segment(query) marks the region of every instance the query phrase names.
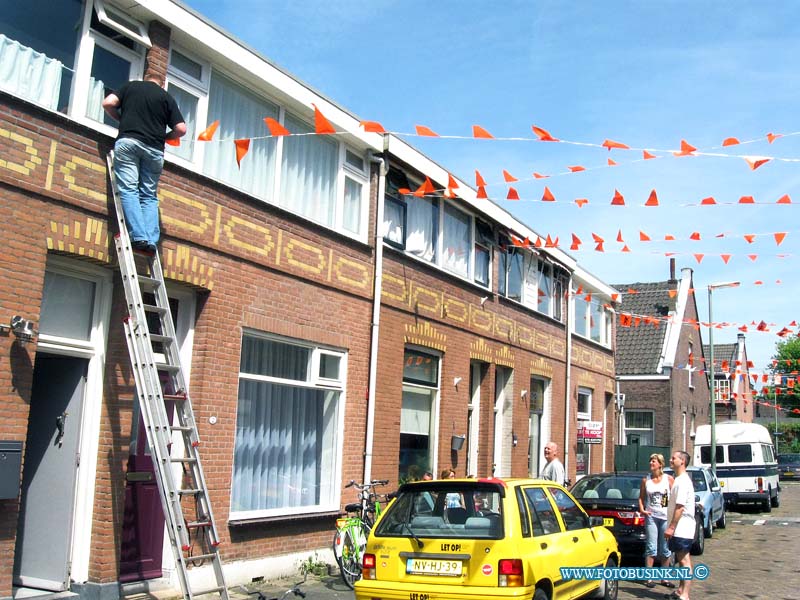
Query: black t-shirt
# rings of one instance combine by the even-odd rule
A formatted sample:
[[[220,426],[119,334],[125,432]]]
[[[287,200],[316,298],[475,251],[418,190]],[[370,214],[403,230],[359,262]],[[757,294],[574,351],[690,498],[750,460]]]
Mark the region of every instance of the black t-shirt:
[[[173,97],[155,82],[149,81],[131,81],[124,84],[115,94],[120,100],[120,121],[117,139],[124,138],[134,138],[150,146],[163,151],[167,127],[173,128],[184,119]]]

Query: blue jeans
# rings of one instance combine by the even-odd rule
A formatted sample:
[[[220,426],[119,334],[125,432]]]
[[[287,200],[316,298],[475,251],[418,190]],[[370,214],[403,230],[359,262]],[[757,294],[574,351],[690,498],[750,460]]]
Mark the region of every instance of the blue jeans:
[[[659,557],[665,559],[670,557],[671,553],[664,535],[667,525],[667,521],[663,519],[657,519],[647,515],[645,520],[646,540],[646,547],[645,556]]]
[[[153,245],[158,243],[160,235],[157,187],[163,167],[164,157],[163,151],[149,146],[138,140],[131,138],[117,139],[114,148],[114,170],[127,228],[133,242],[143,241]]]

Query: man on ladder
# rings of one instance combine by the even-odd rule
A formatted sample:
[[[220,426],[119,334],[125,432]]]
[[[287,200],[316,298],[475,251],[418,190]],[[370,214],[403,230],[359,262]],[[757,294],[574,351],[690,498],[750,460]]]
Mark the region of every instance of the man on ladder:
[[[157,188],[163,165],[165,140],[177,140],[186,134],[187,128],[182,115],[174,99],[164,88],[164,78],[148,68],[142,81],[130,81],[104,99],[102,105],[106,113],[112,118],[119,121],[118,135],[114,149],[114,170],[125,218],[133,247],[140,250],[155,251],[160,236]]]

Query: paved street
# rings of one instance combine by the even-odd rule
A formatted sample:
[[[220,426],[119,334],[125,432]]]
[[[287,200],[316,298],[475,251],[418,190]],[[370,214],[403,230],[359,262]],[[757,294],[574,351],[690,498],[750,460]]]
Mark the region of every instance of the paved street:
[[[768,514],[752,509],[728,513],[728,527],[724,530],[715,530],[712,538],[706,540],[704,556],[692,557],[693,565],[704,564],[709,567],[710,575],[705,581],[694,582],[691,592],[691,599],[709,598],[723,600],[794,600],[800,596],[800,571],[798,567],[800,552],[800,483],[783,484],[780,507]],[[307,600],[332,599],[352,600],[354,593],[347,589],[337,577],[308,580],[301,588],[307,593]],[[620,587],[619,600],[662,600],[668,589],[661,587],[649,589],[636,582],[623,582]],[[278,597],[292,582],[286,581],[260,587],[267,598]]]

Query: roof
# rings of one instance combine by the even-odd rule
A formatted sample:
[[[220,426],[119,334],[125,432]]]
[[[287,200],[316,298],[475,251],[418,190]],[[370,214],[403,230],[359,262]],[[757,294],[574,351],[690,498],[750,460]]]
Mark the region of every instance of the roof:
[[[714,363],[715,369],[719,367],[721,368],[722,361],[727,361],[730,366],[734,365],[736,360],[738,360],[738,343],[728,343],[726,344],[714,344]],[[703,349],[705,359],[710,365],[710,346],[704,343]]]
[[[638,326],[624,327],[620,326],[616,327],[616,375],[642,375],[657,374],[667,329],[666,322],[660,321],[657,326],[643,323]],[[667,316],[676,302],[670,297],[669,290],[677,290],[678,281],[667,281],[643,283],[639,282],[627,284],[612,284],[612,287],[623,292],[632,288],[639,293],[626,294],[623,305],[626,313],[643,316]]]

